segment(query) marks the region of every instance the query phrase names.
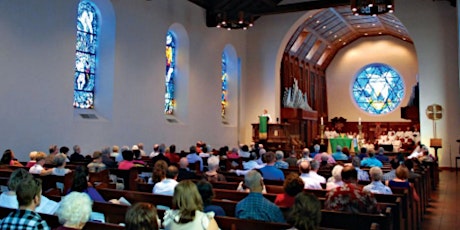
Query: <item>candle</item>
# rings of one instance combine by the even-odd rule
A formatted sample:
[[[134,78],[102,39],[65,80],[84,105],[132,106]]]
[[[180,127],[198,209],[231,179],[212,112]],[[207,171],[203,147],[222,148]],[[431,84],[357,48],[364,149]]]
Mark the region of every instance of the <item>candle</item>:
[[[321,125],[324,125],[324,121],[322,116],[320,120],[321,121]]]
[[[361,125],[361,117],[359,117],[358,124]]]

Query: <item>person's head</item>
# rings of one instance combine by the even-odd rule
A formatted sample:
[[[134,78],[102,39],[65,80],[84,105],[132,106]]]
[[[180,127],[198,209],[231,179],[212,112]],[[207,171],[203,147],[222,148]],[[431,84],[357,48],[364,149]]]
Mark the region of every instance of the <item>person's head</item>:
[[[9,165],[11,160],[14,158],[13,155],[13,154],[12,150],[8,149],[6,150],[5,150],[2,157],[0,161],[2,165],[3,164]]]
[[[137,144],[138,148],[141,150],[145,149],[144,148],[144,144],[140,142],[140,143]]]
[[[182,157],[181,159],[180,157],[179,164],[180,168],[188,168],[189,163],[186,157]]]
[[[81,150],[79,145],[74,145],[73,147],[73,151],[76,153],[80,153]]]
[[[275,152],[276,156],[276,160],[278,161],[283,159],[284,158],[284,154],[283,151],[279,150]]]
[[[176,180],[178,175],[178,168],[176,166],[172,165],[168,167],[166,173],[166,178],[171,179],[172,179]]]
[[[325,164],[328,162],[329,157],[327,153],[323,153],[321,156],[321,162]]]
[[[88,173],[88,169],[84,166],[78,166],[74,171],[74,177],[71,190],[77,192],[84,192],[88,187],[88,183],[87,179]]]
[[[318,229],[321,221],[321,204],[317,197],[310,193],[306,193],[302,192],[297,195],[295,199],[294,204],[289,214],[288,219],[288,223],[292,225],[299,230],[311,230]]]
[[[243,145],[241,149],[242,151],[247,152],[249,151],[249,149],[248,145]]]
[[[352,160],[352,166],[355,167],[359,168],[361,165],[361,161],[359,157],[353,157]]]
[[[302,160],[299,164],[299,169],[300,173],[309,173],[311,168],[310,163],[310,162],[306,160]]]
[[[341,173],[342,181],[344,181],[346,183],[355,183],[357,180],[357,171],[353,166],[347,165],[348,166],[344,166]]]
[[[313,160],[310,161],[310,164],[311,170],[316,171],[319,169],[320,165],[321,164],[317,161],[313,159]]]
[[[214,194],[212,184],[205,180],[200,180],[200,181],[196,183],[197,188],[200,194],[203,201],[204,206],[210,205],[214,196]]]
[[[93,152],[93,156],[92,157],[94,162],[96,162],[101,163],[102,161],[102,154],[103,156],[102,152],[98,151],[94,151],[96,152]]]
[[[196,146],[192,145],[193,146],[190,146],[189,150],[190,154],[196,153]]]
[[[219,164],[220,162],[219,157],[215,156],[211,156],[207,159],[208,167],[209,171],[215,171],[219,168]]]
[[[16,187],[16,194],[19,207],[31,207],[34,211],[35,207],[36,207],[40,205],[41,197],[41,180],[33,177],[29,177],[24,180],[20,182],[19,183]]]
[[[22,168],[17,168],[19,169],[14,170],[11,174],[8,181],[8,189],[11,191],[16,191],[17,187],[20,182],[33,177],[29,172]]]
[[[260,173],[254,170],[250,170],[245,176],[244,180],[244,184],[249,188],[251,192],[258,192],[258,193],[262,192],[263,188],[263,179]]]
[[[60,203],[59,207],[56,212],[60,223],[66,226],[76,228],[81,230],[89,219],[90,215],[92,211],[92,201],[90,197],[86,193],[76,192],[72,192],[67,195],[63,197]]]
[[[363,154],[367,154],[367,148],[363,147],[360,149],[360,153]]]
[[[268,110],[266,109],[264,109],[263,112],[264,114],[268,114]]]
[[[396,158],[394,158],[391,160],[390,161],[391,168],[395,170],[400,164],[398,159]]]
[[[407,180],[409,176],[409,172],[408,168],[404,165],[399,165],[395,172],[396,177],[399,179],[403,180]]]
[[[406,159],[404,162],[404,164],[407,168],[410,172],[413,168],[414,166],[414,160],[410,159]]]
[[[285,193],[292,197],[294,197],[299,193],[303,191],[304,187],[304,182],[297,174],[293,173],[290,173],[286,178],[283,184],[283,186]]]
[[[65,154],[61,153],[57,154],[54,158],[54,160],[53,160],[55,165],[57,166],[55,167],[65,167],[66,163],[67,157]]]
[[[119,146],[115,145],[113,146],[112,147],[112,152],[117,153],[119,152]]]
[[[122,151],[122,154],[123,160],[129,161],[133,161],[134,157],[134,155],[132,151],[130,150],[126,150]]]
[[[320,145],[316,144],[315,143],[314,147],[313,147],[315,152],[318,153],[320,150]]]
[[[32,151],[29,153],[29,157],[31,161],[35,161],[36,159],[37,151]]]
[[[46,154],[43,152],[37,152],[35,158],[35,159],[37,163],[37,164],[44,165],[45,163]]]
[[[203,211],[203,202],[199,193],[196,185],[190,180],[183,180],[177,184],[174,190],[173,201],[173,206],[179,210],[180,218],[178,222],[181,223],[187,223],[193,220],[195,216],[195,211],[200,210],[198,211]]]
[[[146,202],[138,202],[129,208],[125,216],[125,230],[159,230],[157,210],[154,205]]]
[[[57,153],[57,145],[53,145],[55,144],[51,145],[50,144],[49,150],[49,154],[53,154]]]
[[[108,156],[106,157],[110,156],[111,152],[111,148],[108,146],[106,146],[102,148],[101,151],[101,157],[104,156]],[[94,155],[94,153],[92,154]],[[93,157],[94,160],[94,156]]]
[[[342,151],[345,155],[349,156],[350,154],[348,147],[344,147],[343,146]]]
[[[332,175],[332,176],[336,182],[342,181],[342,177],[341,172],[342,174],[343,166],[341,165],[335,165],[331,173]]]
[[[380,169],[382,168],[376,167],[372,167],[369,172],[370,176],[373,181],[378,181],[382,180],[383,174],[382,170]]]
[[[303,156],[305,157],[309,156],[310,152],[311,151],[307,148],[304,148],[302,151]]]
[[[336,147],[336,152],[341,152],[342,150],[342,146],[338,145]]]
[[[370,150],[369,152],[368,150],[368,154],[369,158],[371,158],[375,156],[375,151],[374,150]]]
[[[176,151],[176,147],[174,144],[169,146],[170,153],[175,153]]]
[[[135,159],[139,159],[139,158],[141,154],[139,147],[137,145],[133,145],[132,147],[133,157]]]
[[[153,168],[152,179],[154,183],[158,182],[165,178],[166,178],[167,168],[168,170],[168,165],[166,161],[162,160],[158,160],[157,163],[156,161]]]
[[[65,154],[69,154],[67,153],[71,150],[66,146],[62,146],[59,150],[59,152]]]
[[[379,155],[383,155],[385,150],[384,149],[383,147],[379,147],[378,152]]]
[[[160,146],[158,145],[160,144],[154,144],[153,146],[153,150],[154,152],[158,152]]]
[[[266,154],[265,152],[263,159],[264,157],[264,159],[267,164],[271,164],[275,163],[276,160],[275,155],[273,152],[267,152]]]

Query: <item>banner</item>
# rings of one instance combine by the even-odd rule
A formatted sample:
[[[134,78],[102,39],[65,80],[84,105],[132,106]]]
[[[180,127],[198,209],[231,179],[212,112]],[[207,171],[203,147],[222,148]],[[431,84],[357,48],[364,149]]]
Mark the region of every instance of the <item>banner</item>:
[[[259,139],[263,140],[267,139],[268,121],[268,117],[264,116],[259,116]]]

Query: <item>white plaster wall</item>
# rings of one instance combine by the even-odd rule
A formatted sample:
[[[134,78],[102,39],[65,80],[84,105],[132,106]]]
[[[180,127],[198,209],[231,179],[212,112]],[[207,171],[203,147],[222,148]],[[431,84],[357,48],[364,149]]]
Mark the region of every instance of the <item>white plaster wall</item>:
[[[348,45],[339,51],[329,66],[326,72],[328,105],[329,118],[339,117],[343,117],[350,121],[358,121],[359,116],[366,122],[386,121],[409,121],[400,118],[400,106],[406,106],[410,98],[412,87],[416,82],[416,76],[418,69],[417,61],[413,45],[402,40],[389,36],[362,38]],[[352,97],[352,85],[358,72],[366,65],[372,63],[381,63],[389,65],[402,77],[405,87],[405,95],[403,100],[395,110],[389,113],[382,115],[372,115],[360,109]]]
[[[84,153],[89,153],[108,145],[132,145],[138,142],[144,142],[147,153],[151,151],[153,143],[177,144],[178,150],[185,149],[199,140],[205,141],[215,148],[225,145],[235,146],[238,141],[237,123],[233,122],[229,125],[222,124],[220,113],[221,80],[221,55],[226,45],[232,45],[239,58],[246,60],[246,33],[242,31],[229,31],[206,27],[203,9],[187,1],[179,0],[157,1],[133,0],[111,0],[116,21],[112,69],[101,69],[101,77],[112,78],[113,88],[107,92],[113,94],[112,100],[113,105],[106,108],[107,114],[100,114],[104,119],[93,121],[74,119],[72,103],[73,91],[73,75],[75,59],[75,45],[77,0],[44,0],[40,1],[20,0],[0,0],[0,97],[2,101],[0,113],[0,126],[3,131],[0,135],[0,149],[12,148],[20,160],[27,160],[29,152],[33,150],[47,151],[48,145],[53,144],[70,146],[80,144]],[[164,118],[163,112],[164,96],[164,49],[166,30],[175,23],[182,25],[188,34],[189,42],[189,56],[184,77],[188,78],[185,91],[187,100],[179,105],[188,112],[175,124],[168,123]],[[231,107],[235,121],[237,116],[238,100]],[[237,91],[237,84],[230,90]]]

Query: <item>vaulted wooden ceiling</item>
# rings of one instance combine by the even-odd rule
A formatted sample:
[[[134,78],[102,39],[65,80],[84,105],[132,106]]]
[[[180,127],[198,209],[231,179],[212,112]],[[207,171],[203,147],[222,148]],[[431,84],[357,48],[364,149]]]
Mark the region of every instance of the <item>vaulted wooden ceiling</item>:
[[[376,16],[354,16],[350,8],[350,0],[187,0],[205,9],[206,15],[206,25],[209,27],[216,27],[222,19],[222,15],[227,19],[231,19],[236,20],[243,15],[246,20],[254,21],[265,15],[287,13],[314,10],[319,10],[301,24],[292,36],[286,47],[285,52],[292,56],[298,57],[299,61],[304,61],[312,64],[324,70],[332,60],[335,55],[341,48],[362,37],[371,36],[380,36],[387,35],[395,37],[409,43],[413,42],[407,30],[401,22],[391,13],[383,14]],[[456,0],[448,0],[454,7]]]

